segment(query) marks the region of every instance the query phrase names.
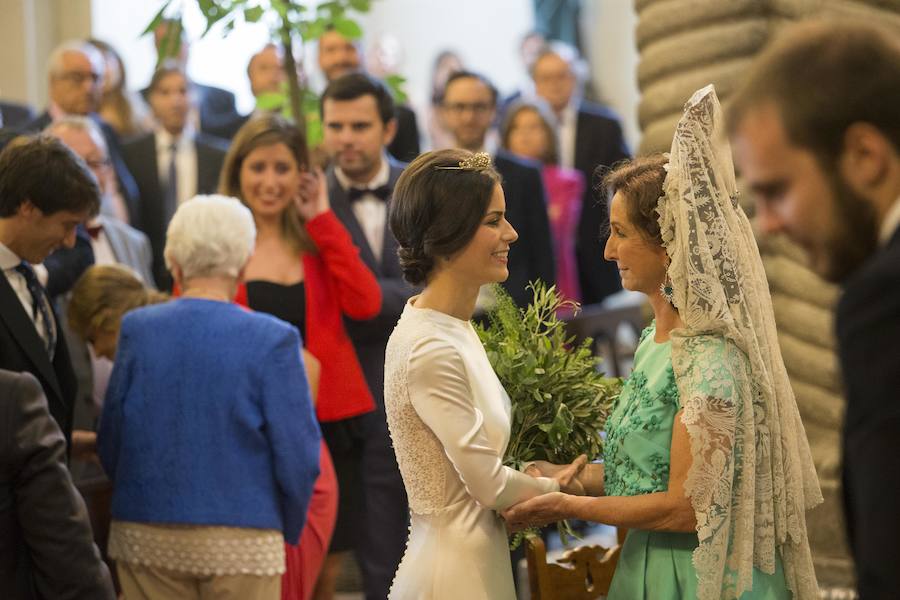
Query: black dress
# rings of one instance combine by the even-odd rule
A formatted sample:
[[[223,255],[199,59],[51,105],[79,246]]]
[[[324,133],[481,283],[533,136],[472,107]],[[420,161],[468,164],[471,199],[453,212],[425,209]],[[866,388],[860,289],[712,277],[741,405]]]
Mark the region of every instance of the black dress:
[[[246,282],[247,298],[248,306],[255,311],[267,313],[289,323],[297,328],[305,345],[305,304],[305,286],[303,281],[290,285],[286,285],[264,280],[255,280]]]
[[[368,421],[353,418],[342,421],[319,423],[334,466],[339,490],[337,517],[329,549],[330,553],[349,551],[356,547],[364,509],[361,473],[358,468],[362,458],[352,440],[366,433],[355,431]],[[305,347],[305,317],[306,303],[304,282],[286,285],[264,280],[253,280],[246,282],[248,306],[255,311],[268,313],[297,327]]]

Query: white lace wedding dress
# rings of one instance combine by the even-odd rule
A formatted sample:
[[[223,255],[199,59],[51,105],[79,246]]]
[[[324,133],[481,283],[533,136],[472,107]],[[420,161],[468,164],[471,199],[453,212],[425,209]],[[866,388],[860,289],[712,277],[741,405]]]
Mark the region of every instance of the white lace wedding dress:
[[[510,402],[492,369],[472,324],[437,311],[414,307],[415,297],[409,301],[388,343],[385,368],[385,406],[393,443],[409,499],[412,522],[405,555],[396,573],[389,598],[393,600],[464,599],[506,600],[515,598],[505,525],[497,512],[525,499],[559,489],[555,481],[545,478],[533,478],[501,464],[510,433]]]

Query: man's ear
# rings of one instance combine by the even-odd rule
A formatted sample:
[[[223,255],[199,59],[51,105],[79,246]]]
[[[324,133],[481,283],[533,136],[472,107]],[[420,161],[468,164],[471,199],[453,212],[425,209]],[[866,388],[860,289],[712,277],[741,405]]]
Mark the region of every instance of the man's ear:
[[[19,206],[16,214],[19,216],[30,219],[42,215],[43,213],[40,209],[33,204],[30,200],[26,199]]]
[[[388,146],[393,140],[397,133],[398,123],[396,117],[392,118],[385,124],[383,134],[383,146]]]
[[[880,130],[868,123],[858,122],[849,126],[845,132],[843,150],[838,162],[841,177],[847,182],[856,193],[868,196],[872,189],[881,185],[888,173],[893,150],[892,145]]]

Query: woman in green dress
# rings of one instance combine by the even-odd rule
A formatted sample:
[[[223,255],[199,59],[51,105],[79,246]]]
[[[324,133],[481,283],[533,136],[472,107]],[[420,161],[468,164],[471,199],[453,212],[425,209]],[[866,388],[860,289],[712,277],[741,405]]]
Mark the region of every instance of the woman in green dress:
[[[711,85],[692,96],[677,127],[671,153],[635,159],[605,175],[604,186],[609,193],[610,233],[604,257],[617,263],[624,288],[647,294],[656,319],[642,335],[632,372],[607,422],[604,464],[587,465],[578,478],[587,495],[548,494],[516,505],[504,515],[513,527],[547,523],[566,518],[588,519],[629,529],[610,590],[610,599],[731,598],[752,599],[817,598],[817,588],[806,532],[805,511],[822,501],[807,441],[777,343],[770,296],[750,224],[738,204],[730,151],[722,130],[721,110]],[[558,466],[539,462],[529,469],[534,475],[552,476]]]

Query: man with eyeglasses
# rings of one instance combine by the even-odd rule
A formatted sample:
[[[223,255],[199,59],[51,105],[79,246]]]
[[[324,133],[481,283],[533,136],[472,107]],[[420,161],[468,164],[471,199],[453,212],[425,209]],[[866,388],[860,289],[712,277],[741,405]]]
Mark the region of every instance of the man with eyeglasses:
[[[119,139],[112,127],[100,118],[96,113],[102,91],[104,65],[102,56],[97,49],[83,41],[70,41],[59,46],[52,52],[48,61],[49,91],[50,102],[48,108],[39,116],[21,128],[20,133],[33,133],[42,131],[53,122],[69,115],[77,115],[91,118],[100,128],[109,150],[109,155],[116,177],[116,182],[127,206],[129,220],[134,224],[138,216],[139,194],[137,186],[122,157]]]
[[[503,284],[518,306],[526,306],[533,296],[527,288],[528,283],[539,279],[549,284],[555,283],[555,265],[545,198],[545,192],[539,167],[534,163],[520,159],[500,149],[493,156],[495,166],[502,178],[502,186],[506,200],[506,218],[518,232],[520,242],[512,245],[509,255],[509,277]],[[468,71],[460,71],[450,76],[445,86],[441,105],[442,115],[458,147],[474,152],[485,151],[486,136],[496,114],[497,90],[484,76]]]
[[[561,167],[576,168],[583,173],[587,182],[595,181],[593,175],[598,167],[608,167],[630,156],[618,117],[607,108],[584,100],[581,93],[584,76],[584,65],[574,48],[566,44],[555,42],[542,47],[530,69],[536,95],[548,104],[557,117]],[[586,185],[576,244],[576,252],[582,296],[584,304],[597,303],[621,289],[621,281],[614,263],[603,260],[604,239],[600,234],[605,218],[605,210],[594,196],[593,186]]]

